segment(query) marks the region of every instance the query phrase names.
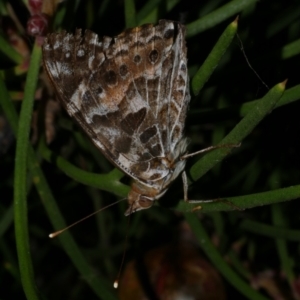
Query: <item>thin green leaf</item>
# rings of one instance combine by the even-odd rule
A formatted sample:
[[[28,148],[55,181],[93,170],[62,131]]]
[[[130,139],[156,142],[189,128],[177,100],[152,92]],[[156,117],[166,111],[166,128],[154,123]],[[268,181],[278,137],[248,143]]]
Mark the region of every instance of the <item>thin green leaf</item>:
[[[192,84],[191,84],[194,95],[198,95],[201,89],[205,83],[210,77],[214,70],[217,66],[224,53],[231,43],[234,36],[235,36],[237,29],[238,19],[237,19],[227,27],[206,59],[195,75],[192,80]]]
[[[187,37],[191,37],[210,28],[211,28],[232,16],[234,16],[253,3],[257,2],[257,0],[233,0],[203,17],[187,25],[186,24],[187,30]]]
[[[53,162],[64,172],[69,176],[75,180],[84,184],[104,190],[111,192],[119,196],[124,197],[128,194],[129,190],[128,186],[121,183],[119,180],[124,174],[120,171],[115,169],[111,172],[107,174],[97,174],[85,171],[73,165],[61,157],[55,155],[44,145],[41,146],[40,151],[43,156],[48,162]]]
[[[126,28],[132,28],[136,26],[137,25],[136,18],[136,13],[134,0],[125,0],[124,5],[125,3],[125,22]]]
[[[257,104],[235,127],[219,144],[237,144],[243,140],[267,114],[269,114],[281,97],[284,91],[285,86],[285,82],[278,84],[269,91]],[[193,180],[197,180],[232,151],[232,148],[219,148],[207,154],[197,162],[193,165],[190,171],[190,175]]]
[[[41,48],[36,43],[33,49],[24,92],[24,99],[22,105],[18,130],[18,135],[16,149],[14,188],[15,230],[15,234],[21,279],[24,291],[28,299],[39,299],[38,291],[35,285],[34,275],[30,252],[27,213],[26,185],[27,171],[27,159],[29,135],[31,118],[35,92],[39,73],[41,56]]]
[[[17,64],[21,64],[23,60],[23,57],[8,43],[6,39],[4,39],[0,34],[0,51],[2,52],[14,62]]]
[[[204,110],[196,109],[189,112],[188,118],[191,119],[195,118],[197,120],[201,120],[201,123],[213,122],[222,119],[223,121],[224,117],[229,118],[233,116],[238,117],[236,116],[242,117],[246,116],[249,112],[253,110],[255,106],[259,103],[260,99],[258,99],[251,101],[247,102],[239,106],[232,106],[215,110],[217,109],[208,110],[202,111]],[[296,85],[291,88],[286,90],[280,99],[275,105],[274,110],[280,107],[294,102],[300,99],[300,85]]]
[[[239,226],[240,229],[243,230],[260,235],[271,238],[286,239],[284,240],[299,242],[300,240],[300,234],[298,229],[293,230],[288,228],[284,228],[280,226],[274,226],[251,220],[246,219],[241,222]],[[299,194],[300,192],[300,186],[299,188]]]
[[[212,203],[191,203],[180,201],[176,209],[182,212],[186,212],[194,210],[200,208],[199,205],[201,205],[201,211],[206,212],[223,210],[224,211],[236,210],[236,208],[228,204],[233,203],[237,208],[244,209],[251,208],[259,206],[273,204],[300,198],[300,185],[295,186],[273,190],[266,192],[251,194],[242,196],[234,197],[229,197],[223,198],[219,201],[216,201]],[[225,199],[226,203],[221,201]]]
[[[155,10],[156,10],[159,3],[161,3],[161,0],[150,0],[141,8],[137,14],[137,19],[138,25],[141,25],[145,23],[145,19],[154,12],[152,11]]]
[[[281,51],[281,58],[283,59],[287,59],[300,54],[300,39],[297,40],[289,44],[284,46]]]

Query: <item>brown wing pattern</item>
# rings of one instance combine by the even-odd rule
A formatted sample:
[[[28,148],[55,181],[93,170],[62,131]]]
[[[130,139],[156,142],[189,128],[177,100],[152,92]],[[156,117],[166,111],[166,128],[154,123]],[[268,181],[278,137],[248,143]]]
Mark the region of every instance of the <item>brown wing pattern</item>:
[[[166,166],[157,167],[159,157],[171,157],[176,146],[181,139],[187,107],[189,101],[188,80],[186,61],[185,32],[183,26],[172,21],[161,20],[156,27],[150,24],[127,30],[114,38],[105,37],[100,41],[97,35],[87,30],[82,37],[80,29],[73,35],[64,32],[51,34],[46,39],[43,48],[44,66],[55,88],[58,95],[69,114],[73,116],[99,149],[116,165],[135,179],[144,181],[150,180],[154,173],[156,179],[164,177],[170,172]]]

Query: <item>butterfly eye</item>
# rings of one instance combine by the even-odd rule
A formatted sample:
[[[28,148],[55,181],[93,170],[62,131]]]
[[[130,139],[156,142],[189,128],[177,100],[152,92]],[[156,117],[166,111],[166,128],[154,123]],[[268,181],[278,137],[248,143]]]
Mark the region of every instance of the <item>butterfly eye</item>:
[[[140,206],[140,207],[144,209],[147,208],[151,207],[153,205],[153,201],[146,197],[142,196],[141,195],[138,201]]]

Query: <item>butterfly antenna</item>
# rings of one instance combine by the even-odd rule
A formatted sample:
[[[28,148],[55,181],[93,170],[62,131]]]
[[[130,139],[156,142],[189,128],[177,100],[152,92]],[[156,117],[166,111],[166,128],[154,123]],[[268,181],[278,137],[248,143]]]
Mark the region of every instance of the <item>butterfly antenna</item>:
[[[120,276],[121,276],[121,272],[124,264],[126,253],[128,242],[129,229],[130,227],[131,215],[133,211],[133,205],[135,203],[131,203],[133,204],[130,206],[130,212],[127,223],[126,234],[124,245],[124,249],[122,258],[120,267],[118,273],[117,278],[114,282],[113,286],[116,290],[118,288]]]
[[[70,225],[63,229],[50,234],[49,235],[50,238],[53,238],[57,236],[67,230],[81,222],[102,211],[112,206],[125,200],[127,200],[127,198],[126,198],[119,200],[100,209],[81,219]]]

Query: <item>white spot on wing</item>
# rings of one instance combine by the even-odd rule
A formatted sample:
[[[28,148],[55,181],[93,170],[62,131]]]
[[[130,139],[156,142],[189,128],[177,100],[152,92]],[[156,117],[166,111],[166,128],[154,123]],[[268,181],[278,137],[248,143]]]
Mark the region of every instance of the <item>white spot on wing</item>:
[[[85,51],[83,49],[79,49],[77,52],[77,56],[79,57],[83,57],[85,55]]]
[[[56,40],[53,46],[53,49],[56,50],[61,46],[61,44],[59,40]]]
[[[130,170],[131,167],[133,163],[129,161],[126,157],[121,154],[120,153],[118,159],[120,163],[120,164],[124,166],[126,169]]]
[[[47,43],[45,43],[43,47],[43,49],[49,51],[51,48],[49,44]]]
[[[59,73],[57,69],[57,63],[49,63],[49,61],[46,62],[47,68],[52,77],[55,79],[59,78]]]
[[[97,139],[93,139],[93,140],[97,147],[101,149],[103,152],[105,149],[101,142]]]
[[[75,106],[79,111],[81,107],[81,97],[85,91],[86,89],[86,87],[84,83],[82,82],[79,86],[75,91],[73,94],[70,99],[70,104],[73,104],[71,105],[67,104],[68,108],[68,111],[71,113],[72,110],[73,114],[72,112],[73,115],[74,113],[72,106]]]

